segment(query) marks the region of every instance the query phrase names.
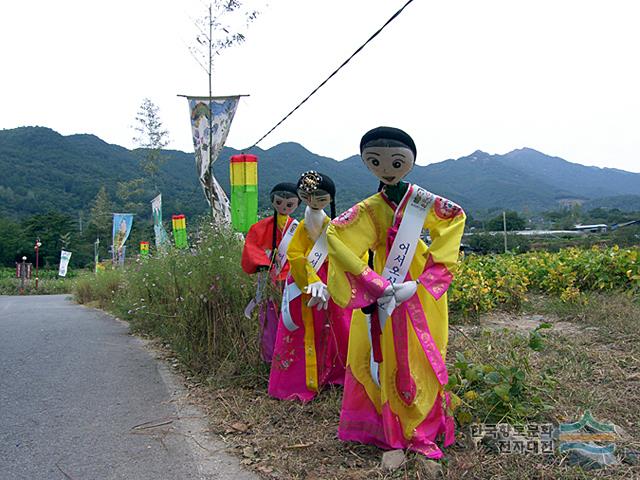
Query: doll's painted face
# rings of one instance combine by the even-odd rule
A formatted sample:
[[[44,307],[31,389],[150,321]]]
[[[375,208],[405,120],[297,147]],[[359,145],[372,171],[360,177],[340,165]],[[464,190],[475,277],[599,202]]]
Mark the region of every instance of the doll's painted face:
[[[299,188],[298,194],[304,203],[312,209],[317,210],[321,210],[331,203],[331,195],[327,192],[323,190],[319,189],[309,193]]]
[[[272,194],[272,205],[275,210],[281,215],[289,215],[293,213],[297,208],[299,204],[299,199],[294,195],[289,192],[276,192]]]
[[[415,159],[413,152],[409,148],[401,147],[376,147],[372,146],[364,148],[361,155],[363,161],[369,170],[382,182],[387,185],[394,185],[398,183],[410,172],[414,165]]]

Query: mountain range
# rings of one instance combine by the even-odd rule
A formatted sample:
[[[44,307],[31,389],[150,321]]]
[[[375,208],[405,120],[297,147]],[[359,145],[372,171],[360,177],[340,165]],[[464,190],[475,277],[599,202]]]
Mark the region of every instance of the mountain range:
[[[467,156],[422,166],[417,165],[407,179],[458,203],[474,215],[483,216],[502,209],[534,212],[559,208],[563,205],[579,203],[589,208],[601,207],[640,210],[640,174],[616,169],[584,166],[528,148],[523,148],[500,155],[477,151]],[[90,134],[64,136],[46,127],[21,127],[0,131],[0,216],[18,218],[52,210],[75,214],[88,211],[90,203],[103,184],[114,199],[118,182],[140,177],[139,158],[140,152],[109,144]],[[266,150],[255,148],[246,152],[258,155],[260,207],[268,209],[268,192],[275,183],[282,181],[296,181],[300,173],[309,170],[317,170],[330,176],[336,182],[338,210],[342,210],[377,190],[377,181],[363,166],[358,155],[340,161],[314,154],[297,143],[283,143]],[[162,191],[165,215],[180,213],[190,216],[207,212],[207,206],[197,180],[193,154],[172,150],[164,150],[167,161],[162,165],[157,187]],[[214,168],[214,173],[225,190],[229,189],[229,156],[240,152],[226,146]]]

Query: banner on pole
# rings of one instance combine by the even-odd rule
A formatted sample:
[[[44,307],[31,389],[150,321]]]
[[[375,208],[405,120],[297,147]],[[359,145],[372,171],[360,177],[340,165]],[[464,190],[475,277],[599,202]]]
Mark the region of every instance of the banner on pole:
[[[71,257],[72,253],[72,252],[61,250],[61,253],[59,269],[58,275],[62,277],[66,277],[69,261]]]
[[[183,249],[188,247],[188,242],[186,228],[186,220],[185,215],[173,215],[172,218],[173,234],[176,247]]]
[[[99,259],[99,246],[100,242],[99,238],[96,238],[96,240],[94,243],[94,263],[95,267],[94,269],[94,273],[97,273],[98,269]]]
[[[162,220],[163,219],[162,212],[162,195],[160,194],[151,201],[153,221],[154,223],[155,245],[157,249],[163,248],[165,246],[169,243],[169,238],[167,233],[163,225]]]
[[[188,97],[197,171],[206,198],[212,210],[213,218],[216,223],[229,223],[231,219],[229,201],[225,193],[212,173],[212,167],[224,145],[237,107],[240,96],[231,96],[227,97]]]
[[[124,267],[126,251],[126,245],[125,245],[121,247],[121,248],[118,255],[118,266],[123,267]]]
[[[258,198],[258,156],[247,154],[239,154],[231,157],[230,164],[231,202],[231,210],[232,224],[235,230],[243,233],[247,233],[250,227],[257,222]]]
[[[117,264],[124,264],[124,246],[131,230],[133,219],[133,214],[113,213],[113,219],[112,242],[113,247],[112,252],[114,260]]]
[[[147,258],[149,255],[149,242],[143,241],[141,242],[140,243],[140,254],[142,258]]]

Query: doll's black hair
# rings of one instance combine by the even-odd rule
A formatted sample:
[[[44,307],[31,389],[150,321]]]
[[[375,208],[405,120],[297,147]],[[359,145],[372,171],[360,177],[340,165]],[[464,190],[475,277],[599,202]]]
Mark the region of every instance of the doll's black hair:
[[[366,147],[405,147],[412,151],[414,158],[414,163],[417,156],[417,149],[414,141],[409,134],[398,128],[381,126],[373,129],[364,134],[360,142],[360,152],[361,154]]]
[[[336,208],[335,204],[336,188],[334,183],[331,178],[324,174],[312,170],[303,173],[298,181],[296,188],[305,192],[310,193],[320,190],[327,192],[331,196],[330,207],[330,218],[332,219],[336,217]]]
[[[273,187],[270,192],[270,199],[272,203],[276,194],[284,198],[296,198],[300,200],[297,192],[297,188],[295,184],[288,182],[281,182]],[[277,218],[278,212],[274,207],[273,221],[271,260],[273,260],[277,246],[277,228],[278,230]]]

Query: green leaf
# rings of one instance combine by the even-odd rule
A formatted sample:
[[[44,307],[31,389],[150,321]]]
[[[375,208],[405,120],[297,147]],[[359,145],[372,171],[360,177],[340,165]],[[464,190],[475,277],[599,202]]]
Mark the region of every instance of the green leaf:
[[[537,331],[543,329],[550,329],[554,326],[552,324],[548,322],[545,322],[536,327],[535,331]]]
[[[502,380],[501,375],[497,372],[494,371],[489,373],[484,377],[486,383],[493,384],[497,384]]]
[[[507,384],[501,384],[493,387],[493,390],[496,394],[500,398],[504,401],[509,401],[510,397],[509,391],[511,387]]]
[[[473,418],[471,414],[468,412],[459,410],[456,415],[456,417],[458,421],[462,426],[471,422]]]
[[[544,348],[544,344],[543,337],[538,333],[534,331],[530,333],[529,343],[529,347],[535,351],[540,351]]]
[[[464,354],[461,352],[456,352],[456,358],[457,362],[464,363],[468,363],[466,358]]]

